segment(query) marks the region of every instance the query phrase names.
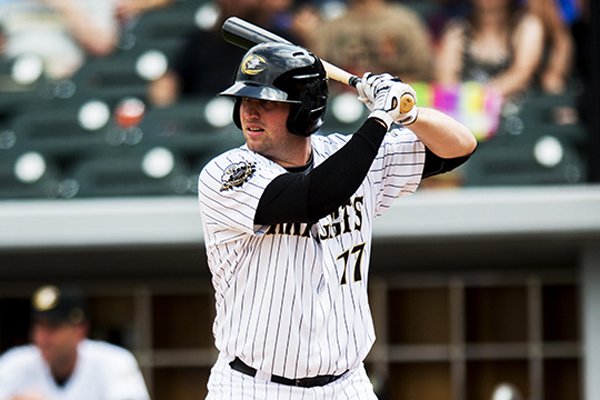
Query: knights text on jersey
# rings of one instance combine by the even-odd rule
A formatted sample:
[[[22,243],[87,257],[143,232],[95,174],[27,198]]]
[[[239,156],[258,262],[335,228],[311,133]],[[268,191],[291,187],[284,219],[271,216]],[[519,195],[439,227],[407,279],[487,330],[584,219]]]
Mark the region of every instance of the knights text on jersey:
[[[367,355],[375,339],[373,324],[367,296],[367,287],[373,218],[384,212],[396,197],[413,193],[419,185],[425,157],[424,145],[409,129],[397,128],[387,134],[367,176],[357,191],[335,212],[312,225],[304,223],[284,223],[271,226],[256,226],[253,221],[256,209],[263,191],[274,178],[286,172],[282,167],[243,146],[220,155],[206,165],[199,177],[199,197],[208,262],[215,291],[216,314],[213,330],[218,351],[232,358],[237,357],[262,372],[293,378],[332,374],[336,375],[358,367]],[[334,134],[327,136],[311,135],[315,168],[345,144],[351,136]]]

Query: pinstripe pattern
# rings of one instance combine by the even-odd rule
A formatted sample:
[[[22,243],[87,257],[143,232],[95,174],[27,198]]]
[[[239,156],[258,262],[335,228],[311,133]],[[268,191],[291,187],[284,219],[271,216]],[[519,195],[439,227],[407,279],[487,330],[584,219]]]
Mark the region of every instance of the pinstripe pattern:
[[[215,291],[216,317],[213,328],[216,346],[222,355],[231,359],[236,356],[261,372],[295,378],[341,373],[359,368],[374,342],[375,336],[367,295],[368,270],[371,247],[372,220],[386,210],[397,197],[413,193],[419,184],[424,162],[424,146],[410,130],[397,128],[387,134],[366,178],[355,194],[335,212],[311,226],[304,224],[282,224],[275,226],[254,226],[253,220],[260,197],[268,184],[286,170],[244,147],[226,152],[208,163],[200,174],[199,197],[209,266]],[[350,135],[311,136],[315,166],[319,164],[345,144]],[[222,190],[223,172],[231,165],[255,166],[255,171],[247,181],[228,190]],[[250,385],[251,379],[236,377],[235,385]],[[214,377],[212,387],[219,386]],[[356,398],[349,394],[341,398]],[[286,395],[280,398],[297,398]],[[222,376],[232,376],[221,371]]]

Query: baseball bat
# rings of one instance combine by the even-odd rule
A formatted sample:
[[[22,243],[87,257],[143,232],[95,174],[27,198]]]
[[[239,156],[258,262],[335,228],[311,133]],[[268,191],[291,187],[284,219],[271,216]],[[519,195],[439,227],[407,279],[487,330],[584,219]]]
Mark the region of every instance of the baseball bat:
[[[223,38],[228,42],[244,49],[248,49],[259,43],[271,42],[275,42],[292,44],[291,42],[265,29],[237,17],[230,17],[223,23],[222,30]],[[328,78],[342,83],[354,87],[360,82],[360,78],[324,60],[321,60],[327,74]],[[400,112],[405,113],[410,111],[415,103],[412,95],[406,94],[400,98]]]

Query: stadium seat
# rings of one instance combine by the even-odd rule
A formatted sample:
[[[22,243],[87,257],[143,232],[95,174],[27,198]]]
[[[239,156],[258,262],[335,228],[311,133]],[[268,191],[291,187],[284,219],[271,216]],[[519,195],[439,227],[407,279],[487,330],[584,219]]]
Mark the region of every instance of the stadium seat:
[[[507,105],[496,136],[484,143],[480,143],[476,152],[464,167],[466,186],[541,184],[568,184],[584,182],[586,178],[585,149],[588,134],[585,127],[578,118],[576,105],[577,97],[576,92],[569,91],[560,95],[550,95],[534,89],[512,104]],[[556,158],[550,164],[544,165],[544,157]]]
[[[533,92],[524,102],[518,116],[522,119],[524,126],[524,132],[528,135],[537,137],[550,134],[569,142],[577,146],[584,146],[587,140],[587,131],[585,127],[579,119],[577,104],[577,95],[575,91],[570,91],[557,95],[546,94],[539,92]]]
[[[150,175],[145,171],[143,166],[150,149],[138,147],[139,148],[121,148],[115,152],[105,153],[99,152],[75,164],[65,174],[67,178],[77,182],[79,190],[76,197],[138,196],[163,195],[180,195],[189,194],[197,177],[190,169],[187,163],[175,153],[172,159],[158,162],[173,163],[171,167],[155,176]],[[160,164],[158,168],[168,168]]]
[[[112,56],[90,60],[75,74],[72,80],[76,87],[76,93],[74,99],[78,101],[82,99],[91,97],[98,98],[114,103],[123,98],[132,96],[145,98],[147,89],[148,82],[137,73],[136,68],[136,63],[139,52],[128,51],[126,52],[120,52]]]
[[[38,171],[41,175],[39,178],[29,181],[18,178],[15,169],[20,158],[28,153],[16,149],[12,149],[8,151],[0,151],[0,199],[42,199],[62,197],[61,192],[62,179],[60,173],[60,169],[55,161],[45,156],[44,171]],[[37,168],[37,165],[32,168]]]
[[[82,157],[97,147],[106,145],[103,129],[93,130],[86,130],[80,126],[78,116],[79,108],[71,107],[62,109],[40,110],[33,112],[21,113],[10,122],[9,128],[16,136],[16,147],[22,151],[29,150],[36,151],[57,159],[63,158]]]
[[[541,184],[572,184],[584,182],[586,177],[585,164],[577,149],[567,142],[561,140],[562,154],[560,160],[556,165],[548,166],[542,165],[535,155],[537,142],[519,137],[499,136],[479,145],[477,151],[464,166],[464,186],[522,185]]]
[[[130,30],[135,40],[135,47],[143,49],[155,48],[164,51],[169,58],[180,49],[184,42],[185,37],[196,29],[198,29],[194,17],[194,13],[190,6],[184,7],[175,4],[175,6],[163,9],[154,10],[141,15],[135,26]],[[196,3],[196,9],[200,4]]]
[[[203,158],[210,154],[216,154],[226,149],[241,145],[244,138],[232,122],[227,123],[220,120],[220,126],[211,125],[207,117],[207,110],[214,98],[204,97],[193,100],[181,101],[169,107],[150,109],[139,124],[139,128],[143,133],[145,142],[156,145],[169,147],[191,159]],[[224,112],[226,117],[230,118],[230,110],[226,109],[219,112]]]
[[[38,106],[44,101],[40,94],[47,82],[42,76],[31,83],[18,83],[13,77],[13,68],[15,64],[15,60],[0,57],[0,123],[4,120],[14,115],[25,108],[30,109]]]

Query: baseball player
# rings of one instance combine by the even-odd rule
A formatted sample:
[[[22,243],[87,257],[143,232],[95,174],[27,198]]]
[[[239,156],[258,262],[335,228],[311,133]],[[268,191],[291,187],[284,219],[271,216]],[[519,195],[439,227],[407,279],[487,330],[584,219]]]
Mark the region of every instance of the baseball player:
[[[414,193],[423,177],[450,170],[465,161],[476,147],[476,140],[466,127],[436,110],[414,107],[407,113],[399,112],[399,98],[406,93],[415,96],[413,88],[390,75],[365,74],[359,88],[359,97],[371,110],[369,117],[354,135],[313,135],[323,123],[328,93],[326,73],[320,60],[306,49],[291,44],[259,44],[247,52],[240,65],[234,84],[221,94],[235,98],[233,118],[245,137],[246,145],[221,154],[207,164],[199,176],[199,198],[208,262],[215,291],[216,313],[213,330],[219,354],[208,381],[208,399],[375,399],[376,395],[362,364],[376,338],[367,296],[367,289],[373,218],[385,212],[396,198]]]
[[[106,343],[86,339],[88,314],[85,300],[75,291],[54,286],[44,286],[37,290],[32,299],[32,336],[34,344],[14,348],[6,352],[0,359],[0,400],[149,400],[149,395],[136,360],[130,352],[122,348]]]

